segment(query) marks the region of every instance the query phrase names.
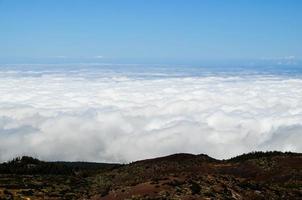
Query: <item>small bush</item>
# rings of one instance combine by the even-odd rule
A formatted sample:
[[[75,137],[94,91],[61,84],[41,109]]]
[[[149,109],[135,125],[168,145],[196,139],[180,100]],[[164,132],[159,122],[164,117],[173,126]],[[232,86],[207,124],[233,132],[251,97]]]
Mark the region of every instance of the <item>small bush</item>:
[[[197,183],[193,181],[192,180],[190,187],[192,195],[199,194],[200,194],[201,188],[198,183]]]

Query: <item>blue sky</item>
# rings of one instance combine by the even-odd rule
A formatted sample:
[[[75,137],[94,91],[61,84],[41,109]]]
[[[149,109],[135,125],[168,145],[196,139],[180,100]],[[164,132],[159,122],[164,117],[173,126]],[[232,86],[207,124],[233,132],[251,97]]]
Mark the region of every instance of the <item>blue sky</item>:
[[[291,64],[294,60],[302,58],[302,0],[255,0],[251,1],[243,0],[226,1],[204,0],[122,0],[118,1],[114,0],[101,1],[91,0],[50,0],[46,1],[30,0],[23,1],[13,0],[0,0],[0,63],[48,62],[91,62],[146,63],[202,64],[209,63],[224,63],[231,62],[236,63],[251,62],[257,60],[264,62],[275,60]]]

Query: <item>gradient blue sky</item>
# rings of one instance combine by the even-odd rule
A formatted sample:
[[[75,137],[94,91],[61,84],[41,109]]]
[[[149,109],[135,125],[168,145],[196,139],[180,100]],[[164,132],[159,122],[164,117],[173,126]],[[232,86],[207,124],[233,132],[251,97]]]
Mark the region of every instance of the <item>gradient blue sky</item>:
[[[30,0],[0,0],[0,63],[42,62],[113,62],[136,63],[174,63],[201,64],[212,62],[225,62],[231,60],[239,63],[243,60],[283,60],[290,61],[302,58],[302,0],[255,0],[251,1],[243,0],[226,1],[204,0],[123,0],[118,1],[114,0],[101,1],[91,0],[50,0],[46,1]]]

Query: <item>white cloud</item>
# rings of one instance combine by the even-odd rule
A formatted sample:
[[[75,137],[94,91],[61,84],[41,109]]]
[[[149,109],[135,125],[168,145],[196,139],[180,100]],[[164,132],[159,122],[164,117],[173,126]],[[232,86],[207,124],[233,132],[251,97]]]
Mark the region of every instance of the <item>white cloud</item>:
[[[302,61],[295,56],[291,55],[290,56],[276,57],[264,57],[260,59],[266,61],[271,62],[278,65],[296,65]]]
[[[94,71],[67,71],[52,73],[40,72],[39,76],[17,72],[11,73],[0,71],[0,161],[6,160],[18,155],[30,155],[49,160],[81,160],[113,162],[118,161],[125,162],[179,152],[204,153],[217,158],[225,158],[253,150],[283,150],[302,151],[302,79],[256,76],[234,77],[210,76],[200,77],[152,78],[131,76],[126,73],[109,73],[105,74]]]
[[[296,59],[296,56],[290,55],[289,56],[275,57],[263,57],[260,59],[265,60],[291,60]]]
[[[291,59],[296,59],[296,57],[294,56],[286,56],[282,59],[293,60]]]
[[[67,56],[53,56],[56,58],[67,58]]]

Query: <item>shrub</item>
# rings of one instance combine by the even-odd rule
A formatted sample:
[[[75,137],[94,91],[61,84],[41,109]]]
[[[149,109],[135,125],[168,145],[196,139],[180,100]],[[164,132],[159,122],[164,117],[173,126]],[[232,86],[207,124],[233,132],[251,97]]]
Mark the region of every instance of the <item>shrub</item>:
[[[201,188],[199,184],[193,181],[192,180],[190,187],[192,195],[199,194],[200,194]]]

